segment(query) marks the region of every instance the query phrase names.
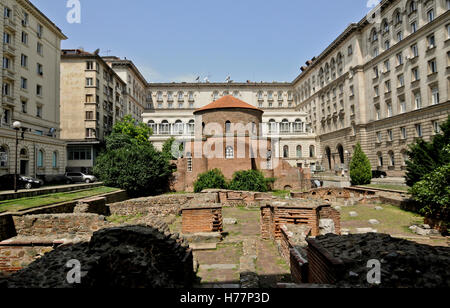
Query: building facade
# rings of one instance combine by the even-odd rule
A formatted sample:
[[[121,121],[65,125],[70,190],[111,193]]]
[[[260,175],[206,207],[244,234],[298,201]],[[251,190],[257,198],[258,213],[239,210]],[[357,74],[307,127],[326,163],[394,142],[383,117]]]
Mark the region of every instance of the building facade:
[[[115,71],[122,80],[126,82],[126,87],[127,99],[125,102],[125,114],[130,115],[138,122],[142,122],[143,120],[142,115],[144,111],[146,100],[146,92],[147,82],[146,80],[132,61],[125,59],[121,59],[117,57],[103,57],[104,61]]]
[[[96,53],[91,53],[79,49],[75,50],[63,50],[61,54],[61,138],[67,142],[67,169],[71,172],[82,172],[91,173],[96,158],[106,138],[112,131],[113,125],[125,116],[125,102],[127,101],[126,84],[112,68]]]
[[[153,129],[153,135],[151,139],[157,148],[161,149],[165,141],[172,137],[184,140],[194,139],[195,116],[194,111],[226,96],[230,95],[255,107],[261,109],[264,113],[262,117],[262,137],[277,139],[274,156],[284,158],[294,167],[309,167],[317,165],[316,146],[316,136],[311,127],[306,124],[307,114],[296,109],[297,99],[291,83],[234,83],[229,82],[225,83],[185,83],[181,84],[171,83],[160,84],[150,83],[148,87],[147,102],[143,117],[144,121]]]
[[[359,142],[371,161],[372,169],[386,172],[390,176],[404,176],[407,147],[418,138],[429,139],[439,131],[439,126],[450,114],[449,94],[450,90],[450,0],[383,0],[371,16],[363,18],[359,23],[352,24],[318,56],[306,62],[300,75],[291,83],[181,83],[149,84],[145,111],[143,116],[144,122],[153,128],[152,140],[158,148],[170,137],[184,139],[192,137],[195,124],[194,111],[226,95],[232,95],[264,111],[263,122],[263,136],[280,137],[275,155],[288,161],[292,166],[310,167],[314,170],[325,170],[337,174],[347,172],[355,146]]]
[[[0,125],[0,175],[15,173],[16,134],[12,124],[17,121],[21,122],[21,131],[19,135],[18,158],[17,164],[19,173],[23,175],[34,176],[64,174],[66,166],[66,145],[60,138],[60,64],[61,40],[67,39],[59,29],[28,0],[3,0],[0,4],[1,15],[0,22],[0,31],[3,37],[0,53],[2,60],[2,89],[0,109],[1,118]]]

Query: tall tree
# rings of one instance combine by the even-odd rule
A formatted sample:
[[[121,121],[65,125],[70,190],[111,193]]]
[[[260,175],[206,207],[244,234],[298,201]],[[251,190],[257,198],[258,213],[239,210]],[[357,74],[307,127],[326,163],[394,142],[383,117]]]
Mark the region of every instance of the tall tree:
[[[371,183],[372,177],[372,168],[369,159],[363,151],[361,145],[358,143],[356,146],[354,154],[350,164],[350,169],[351,185],[366,185]]]

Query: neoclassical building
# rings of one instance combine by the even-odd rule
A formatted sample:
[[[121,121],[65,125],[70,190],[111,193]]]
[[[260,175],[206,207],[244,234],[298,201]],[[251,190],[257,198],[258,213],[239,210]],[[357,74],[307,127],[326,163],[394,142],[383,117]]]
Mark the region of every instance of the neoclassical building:
[[[2,85],[0,108],[0,175],[15,173],[15,154],[17,149],[17,158],[18,172],[23,175],[36,176],[63,174],[66,168],[66,143],[60,139],[60,94],[59,90],[60,80],[60,50],[61,40],[68,39],[56,25],[43,14],[29,0],[1,0],[0,5],[0,32],[3,38],[0,54],[2,61],[1,79]],[[17,121],[21,122],[21,132],[24,138],[19,133],[19,143],[16,150],[15,132],[12,124]]]
[[[370,159],[373,169],[387,172],[390,176],[400,176],[404,174],[407,147],[417,138],[429,139],[439,131],[439,126],[450,114],[449,94],[450,90],[450,0],[383,0],[371,15],[351,25],[319,55],[306,62],[299,76],[291,83],[179,83],[149,84],[143,120],[154,129],[153,141],[158,147],[171,136],[182,139],[191,136],[196,122],[192,112],[226,95],[232,95],[264,111],[263,119],[263,136],[276,136],[280,138],[275,155],[286,160],[293,166],[317,168],[339,173],[347,170],[356,144],[360,143]]]

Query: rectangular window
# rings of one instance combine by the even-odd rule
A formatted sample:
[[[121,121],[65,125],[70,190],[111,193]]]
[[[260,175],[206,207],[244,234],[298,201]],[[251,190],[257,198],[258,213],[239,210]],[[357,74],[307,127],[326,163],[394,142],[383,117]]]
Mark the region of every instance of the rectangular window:
[[[38,38],[42,38],[43,34],[43,29],[44,29],[42,25],[40,24],[38,24],[37,27],[37,34]]]
[[[403,32],[401,31],[400,30],[397,34],[397,41],[399,41],[399,42],[403,40]]]
[[[391,117],[393,116],[393,112],[392,105],[393,104],[389,103],[387,105],[387,117]]]
[[[21,80],[21,89],[26,90],[27,88],[27,79],[22,77]]]
[[[86,120],[94,120],[94,112],[92,111],[86,111]]]
[[[87,61],[86,64],[86,69],[89,70],[94,70],[94,62],[92,61]]]
[[[398,76],[398,87],[403,87],[405,84],[404,79],[404,75],[402,74]]]
[[[42,56],[43,54],[43,46],[42,44],[38,42],[37,45],[37,53]]]
[[[432,22],[433,21],[435,17],[434,11],[435,10],[431,9],[427,12],[428,22]]]
[[[28,34],[26,32],[22,32],[21,40],[23,44],[28,45]]]
[[[388,139],[391,143],[393,140],[393,132],[391,129],[387,131],[388,137]]]
[[[406,140],[407,138],[407,131],[406,127],[403,127],[399,130],[401,130],[401,136],[402,140]]]
[[[415,44],[411,46],[412,56],[414,58],[419,56],[419,53],[417,44]]]
[[[411,26],[410,30],[411,28],[411,33],[413,33],[417,32],[417,23],[415,20],[413,23],[412,21],[410,28]]]
[[[416,81],[420,80],[420,77],[418,68],[416,67],[417,68],[413,68],[412,71],[412,81]]]
[[[5,57],[3,57],[3,61],[2,66],[3,69],[9,69],[10,67],[10,59]]]
[[[431,89],[431,101],[432,105],[436,105],[439,104],[439,90],[437,86],[436,86]]]
[[[22,54],[21,57],[21,66],[25,68],[29,67],[28,66],[28,57],[26,55]]]
[[[6,18],[10,18],[11,16],[11,9],[7,7],[5,7],[4,10],[4,17]]]
[[[21,101],[22,109],[22,113],[27,113],[27,102],[25,101]]]
[[[93,86],[94,85],[93,82],[93,78],[86,78],[86,86]]]
[[[402,102],[401,100],[399,104],[400,106],[400,113],[406,113],[407,110],[406,103],[403,99]]]
[[[417,110],[422,108],[421,96],[420,93],[416,93],[414,96],[415,105],[415,109]]]
[[[430,35],[428,38],[427,36],[428,48],[431,49],[436,47],[435,36],[433,35]]]
[[[37,73],[39,76],[43,76],[43,68],[42,64],[38,63],[37,64]]]
[[[38,104],[37,109],[36,116],[40,118],[42,118],[42,113],[43,109],[41,105],[40,107]]]
[[[402,65],[403,63],[403,55],[404,54],[400,53],[398,54],[397,55],[397,65]]]
[[[433,130],[434,134],[439,134],[441,133],[441,129],[440,125],[438,121],[434,121],[432,122]]]
[[[381,132],[377,132],[376,134],[377,138],[377,142],[380,143],[382,142],[382,133]]]
[[[36,88],[36,95],[38,96],[42,96],[43,94],[43,89],[41,85],[37,85]]]
[[[3,43],[6,44],[11,44],[11,35],[9,33],[5,32],[4,31],[3,38]]]
[[[417,124],[415,125],[416,131],[416,136],[420,138],[423,137],[422,125],[421,124]]]

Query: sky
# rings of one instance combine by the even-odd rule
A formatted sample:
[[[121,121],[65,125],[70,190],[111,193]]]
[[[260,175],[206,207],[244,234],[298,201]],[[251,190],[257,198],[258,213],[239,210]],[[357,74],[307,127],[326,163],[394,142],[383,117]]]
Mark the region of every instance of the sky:
[[[67,8],[68,0],[30,0],[37,7],[59,27],[69,39],[62,42],[62,49],[82,48],[92,52],[100,48],[100,55],[116,56],[132,60],[149,82],[190,82],[200,75],[202,79],[208,76],[211,82],[224,82],[228,75],[236,82],[255,81],[278,82],[290,82],[297,77],[306,61],[318,55],[345,30],[350,23],[359,22],[369,10],[367,6],[368,0],[219,0],[126,0],[77,0],[81,5],[81,23],[68,23],[67,15],[71,8]]]

